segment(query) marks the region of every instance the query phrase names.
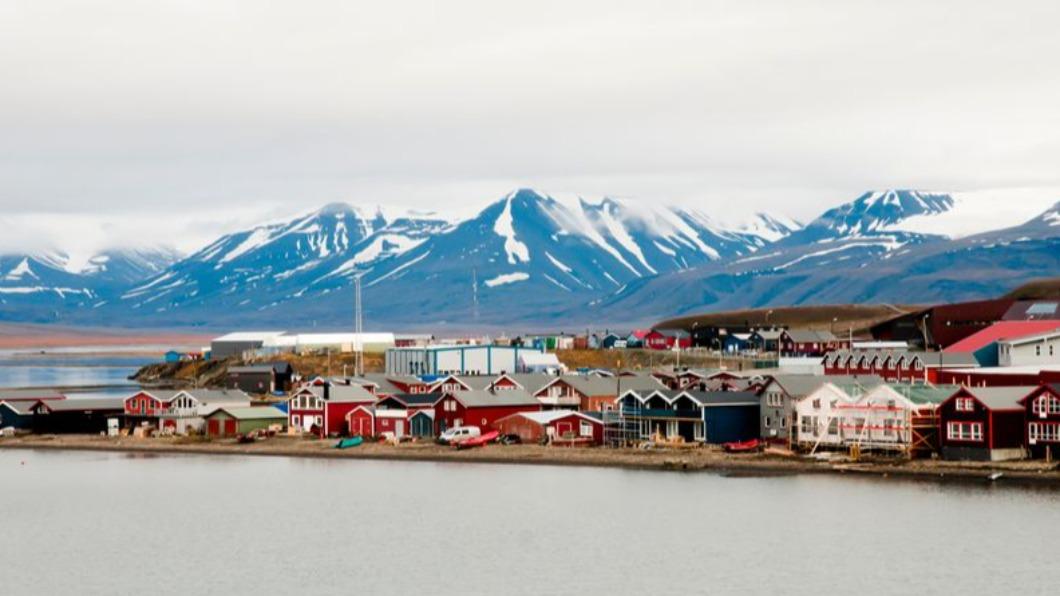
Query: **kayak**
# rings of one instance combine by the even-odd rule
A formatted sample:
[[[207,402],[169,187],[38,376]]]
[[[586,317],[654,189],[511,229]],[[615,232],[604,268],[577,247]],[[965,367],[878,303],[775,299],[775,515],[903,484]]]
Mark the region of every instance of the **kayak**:
[[[473,437],[460,442],[454,446],[458,449],[463,449],[483,446],[495,440],[499,437],[499,432],[495,431],[491,431],[477,437]]]
[[[351,438],[341,439],[335,446],[335,448],[340,449],[344,449],[358,446],[362,444],[364,440],[362,436],[356,436]]]
[[[750,440],[739,442],[732,442],[723,444],[724,450],[731,453],[736,452],[745,452],[756,451],[759,447],[759,439],[750,439]]]

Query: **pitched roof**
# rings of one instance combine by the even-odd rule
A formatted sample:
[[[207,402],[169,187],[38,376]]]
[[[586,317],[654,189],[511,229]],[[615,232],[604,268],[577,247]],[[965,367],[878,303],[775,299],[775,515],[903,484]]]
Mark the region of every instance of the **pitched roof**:
[[[792,329],[785,332],[790,339],[797,343],[818,343],[835,341],[838,339],[830,331],[820,330]]]
[[[960,387],[953,385],[932,385],[910,384],[900,384],[889,383],[885,386],[908,399],[913,403],[919,405],[932,404],[936,405],[941,403],[958,391]]]
[[[1022,409],[1019,401],[1036,389],[1034,386],[1026,386],[1018,387],[964,387],[962,389],[970,394],[989,408],[992,409]]]
[[[524,390],[512,389],[493,392],[481,390],[459,391],[450,394],[467,408],[497,406],[520,406],[539,405],[537,399]]]
[[[504,417],[507,418],[516,416],[525,418],[538,424],[546,425],[556,420],[572,416],[582,418],[596,423],[600,423],[601,419],[590,416],[580,412],[569,410],[550,410],[548,411],[539,411],[521,412]]]
[[[756,335],[760,337],[764,340],[771,341],[778,340],[783,333],[783,330],[777,329],[772,330],[759,330],[755,331],[752,335]]]
[[[384,399],[395,399],[403,403],[408,406],[413,406],[432,405],[444,397],[438,393],[429,393],[411,394],[403,393],[393,395]]]
[[[178,394],[183,392],[190,395],[202,404],[239,403],[249,403],[250,397],[247,393],[236,389],[188,389],[175,392],[167,401]]]
[[[849,393],[853,390],[860,388],[867,390],[882,384],[883,380],[876,376],[870,375],[858,376],[836,375],[815,375],[782,374],[771,376],[771,379],[781,386],[788,395],[796,399],[803,397],[811,393],[826,383],[831,383]]]
[[[51,412],[73,412],[107,410],[124,411],[124,397],[102,397],[100,398],[76,398],[43,402],[40,404]]]
[[[690,334],[686,331],[682,329],[660,328],[651,330],[662,335],[665,337],[671,337],[683,339],[684,338],[690,337]]]
[[[43,388],[32,388],[30,389],[14,389],[0,390],[0,401],[26,401],[49,400],[55,400],[66,399],[65,395],[54,390]]]
[[[552,375],[528,373],[506,373],[504,376],[512,380],[529,393],[535,393],[543,387],[554,380],[556,377]],[[491,382],[501,378],[500,376],[495,376]]]
[[[25,400],[27,401],[0,401],[0,405],[9,409],[19,416],[27,416],[32,414],[32,409],[38,402]]]
[[[255,407],[221,407],[205,417],[212,417],[220,412],[224,412],[233,418],[240,420],[252,420],[271,419],[286,420],[286,414],[277,408],[269,406],[259,406]]]
[[[1060,328],[1060,320],[1019,320],[1015,321],[1000,321],[965,338],[945,348],[943,353],[973,353],[994,343],[1001,340],[1017,338],[1053,330]]]
[[[752,392],[738,391],[733,392],[725,391],[702,392],[696,391],[684,392],[702,405],[708,407],[747,405],[760,405],[760,400],[757,394]]]
[[[1014,345],[1019,345],[1027,343],[1032,343],[1041,342],[1041,341],[1060,337],[1060,324],[1058,328],[1048,331],[1019,337],[1010,339],[1002,340],[1002,343]]]

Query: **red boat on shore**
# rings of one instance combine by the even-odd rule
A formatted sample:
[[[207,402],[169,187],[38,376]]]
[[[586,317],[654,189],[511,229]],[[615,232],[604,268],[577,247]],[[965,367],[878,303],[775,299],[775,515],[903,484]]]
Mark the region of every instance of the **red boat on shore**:
[[[733,453],[749,452],[758,451],[761,442],[757,439],[750,439],[750,440],[739,442],[732,442],[723,444],[722,446],[726,452]]]
[[[499,436],[499,431],[491,431],[476,437],[466,439],[454,445],[458,450],[476,447],[480,447],[496,440]]]

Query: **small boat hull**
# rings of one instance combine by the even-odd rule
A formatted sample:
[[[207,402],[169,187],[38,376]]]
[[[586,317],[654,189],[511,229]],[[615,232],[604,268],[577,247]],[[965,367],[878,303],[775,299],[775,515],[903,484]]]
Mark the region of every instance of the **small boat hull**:
[[[484,446],[485,445],[496,440],[499,436],[499,432],[495,431],[491,431],[477,437],[473,437],[460,442],[454,446],[458,449],[464,449]]]
[[[345,449],[361,445],[364,441],[363,437],[359,436],[350,438],[342,439],[335,445],[335,448],[340,449]]]
[[[747,441],[726,443],[722,445],[726,452],[733,453],[753,452],[758,450],[760,446],[760,441],[757,439],[752,439]]]

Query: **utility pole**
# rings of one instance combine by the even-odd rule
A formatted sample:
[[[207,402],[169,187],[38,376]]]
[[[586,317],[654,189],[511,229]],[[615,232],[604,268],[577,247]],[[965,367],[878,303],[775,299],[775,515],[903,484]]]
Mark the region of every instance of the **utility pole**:
[[[358,271],[354,276],[355,306],[354,337],[353,347],[355,359],[354,368],[354,373],[358,378],[363,377],[364,373],[363,358],[363,314],[361,290],[361,275]]]

